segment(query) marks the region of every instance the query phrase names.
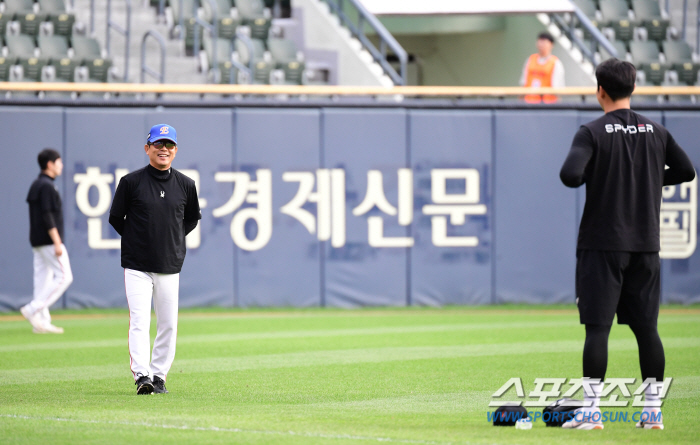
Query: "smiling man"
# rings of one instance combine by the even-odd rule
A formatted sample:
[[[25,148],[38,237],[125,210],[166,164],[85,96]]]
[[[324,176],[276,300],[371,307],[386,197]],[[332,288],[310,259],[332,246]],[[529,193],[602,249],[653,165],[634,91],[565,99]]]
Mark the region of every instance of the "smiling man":
[[[176,130],[167,124],[157,124],[149,131],[144,149],[149,158],[149,165],[124,176],[119,182],[110,211],[109,222],[121,236],[121,265],[124,269],[126,294],[130,313],[129,337],[128,341],[132,372],[137,386],[137,394],[167,393],[165,386],[167,374],[174,360],[177,329],[179,277],[186,253],[185,236],[196,227],[201,215],[194,181],[171,167],[178,150]],[[157,322],[157,332],[150,361],[150,340],[151,302],[153,298]]]

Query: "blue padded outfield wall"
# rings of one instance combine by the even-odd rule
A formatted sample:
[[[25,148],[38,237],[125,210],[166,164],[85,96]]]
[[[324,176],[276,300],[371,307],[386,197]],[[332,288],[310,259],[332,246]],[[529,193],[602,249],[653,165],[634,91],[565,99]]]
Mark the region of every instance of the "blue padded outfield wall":
[[[201,224],[188,238],[188,253],[181,276],[181,306],[330,306],[335,307],[469,304],[574,302],[575,239],[586,192],[564,188],[557,175],[579,124],[600,116],[602,112],[546,109],[519,110],[307,107],[173,108],[0,107],[1,160],[0,170],[0,310],[15,310],[30,300],[32,291],[32,255],[28,240],[27,189],[38,173],[36,155],[44,146],[61,151],[66,169],[56,183],[64,199],[65,239],[75,278],[58,307],[126,307],[118,236],[107,223],[109,206],[119,177],[148,163],[143,147],[148,129],[155,123],[169,123],[178,130],[179,151],[173,165],[197,181],[203,213]],[[663,302],[700,302],[700,255],[697,251],[697,183],[665,189],[662,211]],[[656,111],[644,113],[668,128],[700,167],[700,111]]]

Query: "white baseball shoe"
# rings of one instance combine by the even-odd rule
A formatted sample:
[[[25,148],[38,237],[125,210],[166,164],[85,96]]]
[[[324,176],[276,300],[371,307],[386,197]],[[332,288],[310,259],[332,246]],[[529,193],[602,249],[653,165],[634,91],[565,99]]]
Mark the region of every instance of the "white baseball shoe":
[[[642,411],[641,421],[636,424],[636,428],[651,429],[655,429],[664,430],[663,417],[660,408],[652,408],[648,410],[646,409]]]
[[[562,425],[562,428],[568,429],[589,430],[601,430],[605,428],[602,421],[602,414],[599,409],[591,410],[577,409],[573,418]]]
[[[44,333],[62,334],[64,333],[64,329],[62,327],[58,327],[54,325],[49,323],[42,326],[41,327],[44,331]]]
[[[41,328],[41,325],[38,313],[31,313],[29,309],[28,305],[26,305],[20,308],[21,314],[28,320],[35,330]]]

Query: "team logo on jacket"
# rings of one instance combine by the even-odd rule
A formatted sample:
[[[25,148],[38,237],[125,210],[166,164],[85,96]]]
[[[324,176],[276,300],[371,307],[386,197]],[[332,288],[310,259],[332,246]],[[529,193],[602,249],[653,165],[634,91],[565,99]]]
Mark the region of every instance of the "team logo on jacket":
[[[160,197],[163,198],[164,198],[165,194],[165,192],[163,191],[160,192]]]
[[[653,125],[649,124],[645,124],[631,125],[623,126],[619,124],[606,124],[605,129],[607,133],[615,133],[621,131],[626,134],[647,133],[645,132],[653,133],[654,131]]]

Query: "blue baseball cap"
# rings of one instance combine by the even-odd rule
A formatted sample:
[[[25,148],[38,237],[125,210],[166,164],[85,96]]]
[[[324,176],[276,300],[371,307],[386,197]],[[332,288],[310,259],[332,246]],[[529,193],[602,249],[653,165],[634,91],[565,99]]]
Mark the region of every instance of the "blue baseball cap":
[[[177,144],[177,139],[176,130],[172,126],[165,124],[158,124],[151,127],[150,131],[147,136],[147,143],[152,143],[156,141],[165,139],[173,141]]]

